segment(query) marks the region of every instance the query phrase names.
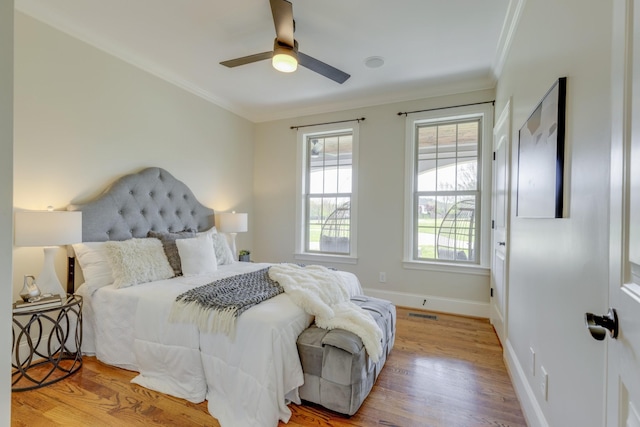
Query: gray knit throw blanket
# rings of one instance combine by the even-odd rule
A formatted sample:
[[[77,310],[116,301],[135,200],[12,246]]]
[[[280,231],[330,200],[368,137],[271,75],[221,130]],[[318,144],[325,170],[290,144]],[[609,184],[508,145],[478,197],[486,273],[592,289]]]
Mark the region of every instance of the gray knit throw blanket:
[[[172,307],[169,319],[174,322],[189,322],[198,325],[202,332],[220,332],[229,335],[233,335],[236,318],[245,311],[257,304],[276,296],[283,292],[283,288],[269,277],[268,273],[269,267],[257,271],[229,277],[190,290],[178,296]]]

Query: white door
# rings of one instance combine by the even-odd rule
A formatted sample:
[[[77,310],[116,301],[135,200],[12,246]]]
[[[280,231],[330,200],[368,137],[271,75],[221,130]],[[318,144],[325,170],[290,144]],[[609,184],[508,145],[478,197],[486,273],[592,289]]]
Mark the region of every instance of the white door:
[[[611,221],[610,248],[609,304],[618,312],[619,330],[617,339],[608,338],[607,389],[607,426],[640,427],[640,0],[614,0],[612,80]]]
[[[511,134],[510,99],[500,115],[494,128],[494,150],[493,173],[492,202],[493,206],[492,221],[493,235],[492,244],[491,295],[490,319],[502,344],[505,344],[506,334],[507,270],[507,252],[506,248],[508,235],[507,231],[508,221],[508,182],[509,177],[508,170]]]

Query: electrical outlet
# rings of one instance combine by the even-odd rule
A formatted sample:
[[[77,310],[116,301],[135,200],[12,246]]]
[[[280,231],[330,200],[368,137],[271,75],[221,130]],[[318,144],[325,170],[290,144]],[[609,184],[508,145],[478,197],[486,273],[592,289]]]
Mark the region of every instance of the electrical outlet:
[[[386,273],[384,272],[380,272],[379,275],[379,282],[382,283],[386,283]]]
[[[542,396],[545,401],[549,400],[548,399],[548,375],[545,369],[541,366],[540,370],[541,374],[540,384]]]
[[[535,371],[535,352],[533,348],[534,347],[530,347],[530,363],[531,375],[534,376],[535,376],[536,372]]]

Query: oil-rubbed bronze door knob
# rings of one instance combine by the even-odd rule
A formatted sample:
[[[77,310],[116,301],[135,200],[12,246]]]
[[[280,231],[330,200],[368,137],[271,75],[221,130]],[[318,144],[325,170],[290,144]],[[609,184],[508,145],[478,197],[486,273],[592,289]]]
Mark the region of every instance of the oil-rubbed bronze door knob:
[[[588,329],[594,339],[599,340],[604,340],[607,330],[612,338],[617,338],[618,334],[618,320],[616,311],[611,307],[605,316],[600,316],[589,313],[585,313],[585,322]]]

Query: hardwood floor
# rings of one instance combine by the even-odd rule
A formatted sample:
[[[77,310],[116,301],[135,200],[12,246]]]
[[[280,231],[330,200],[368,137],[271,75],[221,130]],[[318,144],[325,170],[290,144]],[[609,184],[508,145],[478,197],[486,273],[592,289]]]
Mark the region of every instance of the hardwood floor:
[[[281,427],[314,426],[464,426],[527,426],[502,359],[502,350],[491,325],[485,320],[438,314],[436,320],[413,316],[420,311],[399,308],[395,345],[372,391],[357,414],[348,418],[312,405],[290,405],[293,414],[288,424],[279,423]],[[206,403],[194,404],[146,389],[129,382],[135,373],[105,365],[90,357],[85,357],[82,369],[71,377],[38,390],[12,393],[12,426],[220,426],[209,414]]]

